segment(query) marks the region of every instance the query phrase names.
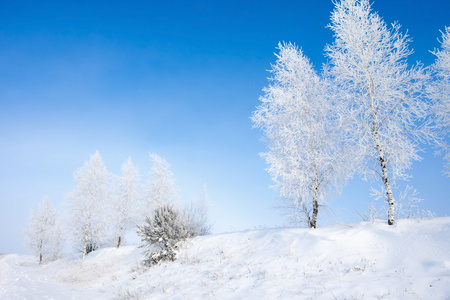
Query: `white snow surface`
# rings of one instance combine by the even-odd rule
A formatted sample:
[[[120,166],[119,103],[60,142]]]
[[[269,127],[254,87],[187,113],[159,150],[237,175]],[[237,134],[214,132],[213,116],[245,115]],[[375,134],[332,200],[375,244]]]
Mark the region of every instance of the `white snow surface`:
[[[102,249],[89,254],[83,264],[80,255],[66,255],[61,259],[39,266],[37,257],[16,254],[0,255],[0,299],[228,299],[450,299],[450,217],[425,220],[399,220],[395,226],[388,226],[384,220],[314,229],[292,228],[259,230],[200,237],[184,242],[175,262],[166,262],[148,269],[140,265],[142,249],[132,246]]]

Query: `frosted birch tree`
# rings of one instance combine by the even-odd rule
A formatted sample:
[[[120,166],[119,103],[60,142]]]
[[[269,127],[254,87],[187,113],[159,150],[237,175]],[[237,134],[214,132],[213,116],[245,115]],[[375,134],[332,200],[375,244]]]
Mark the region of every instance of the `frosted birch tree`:
[[[116,181],[117,186],[116,189],[117,193],[114,197],[115,201],[114,209],[117,222],[116,230],[115,234],[117,238],[117,248],[119,248],[123,239],[124,232],[137,223],[142,215],[141,210],[143,209],[141,192],[139,171],[136,165],[134,165],[130,157],[126,162],[122,164],[121,170],[121,174]]]
[[[446,27],[444,32],[442,32],[441,49],[438,49],[432,52],[437,58],[432,68],[434,72],[435,79],[430,86],[431,96],[435,103],[435,110],[434,108],[438,130],[444,138],[449,138],[450,128],[450,27]],[[450,145],[442,140],[439,145],[444,153],[445,165],[445,174],[450,177]]]
[[[69,221],[69,227],[72,233],[72,240],[74,247],[83,253],[82,259],[84,260],[86,254],[96,249],[105,243],[108,233],[109,218],[108,191],[108,180],[109,174],[103,163],[100,153],[97,151],[90,156],[90,160],[85,162],[83,166],[74,173],[74,182],[77,184],[75,190],[67,195],[66,197],[70,204],[68,209]]]
[[[309,61],[297,47],[291,44],[279,44],[279,52],[276,63],[272,65],[270,83],[268,87],[264,88],[265,95],[260,98],[262,103],[253,114],[252,119],[254,126],[262,129],[265,135],[268,147],[268,152],[262,154],[269,166],[268,170],[281,197],[288,200],[288,215],[295,224],[299,221],[306,222],[311,229],[316,227],[319,208],[345,181],[351,174],[351,165],[345,162],[351,157],[344,153],[344,129],[337,106],[333,102],[333,86],[327,77],[318,75]]]
[[[30,215],[30,222],[29,229],[24,230],[26,241],[25,245],[31,252],[39,257],[39,264],[41,264],[44,259],[55,259],[60,252],[63,246],[63,226],[62,221],[57,211],[53,207],[48,197],[45,197],[39,205],[36,213],[33,209]]]
[[[177,190],[175,184],[175,179],[173,173],[171,172],[169,163],[165,159],[161,157],[156,154],[150,153],[150,156],[153,163],[153,166],[150,173],[150,179],[146,188],[147,197],[147,201],[151,212],[158,208],[171,203],[174,201],[177,194]]]
[[[408,178],[406,172],[411,166],[412,162],[419,159],[419,142],[431,137],[432,133],[427,131],[427,118],[430,108],[430,103],[423,100],[423,91],[427,76],[420,64],[409,67],[406,59],[412,52],[408,47],[409,35],[400,33],[400,26],[396,23],[389,28],[378,14],[372,11],[369,0],[343,0],[335,2],[335,8],[332,13],[330,27],[334,33],[335,43],[326,47],[326,52],[331,61],[331,71],[340,87],[348,95],[342,99],[353,112],[349,116],[353,123],[354,140],[359,148],[358,155],[365,158],[359,169],[364,178],[371,176],[379,177],[383,182],[385,196],[389,206],[388,213],[388,224],[392,225],[395,221],[395,202],[392,189],[395,180]]]

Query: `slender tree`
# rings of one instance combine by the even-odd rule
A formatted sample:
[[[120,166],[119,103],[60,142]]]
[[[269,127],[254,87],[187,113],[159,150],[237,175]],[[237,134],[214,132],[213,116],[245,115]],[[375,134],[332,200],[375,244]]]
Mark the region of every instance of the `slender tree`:
[[[140,202],[142,198],[139,184],[140,180],[139,172],[137,166],[135,166],[130,157],[126,162],[122,164],[121,171],[121,175],[117,181],[117,195],[115,195],[116,204],[113,206],[116,213],[117,222],[117,248],[119,248],[123,239],[124,232],[137,223],[142,215],[141,211],[143,208]]]
[[[174,201],[177,194],[177,190],[175,184],[175,179],[173,173],[171,172],[169,163],[163,158],[162,158],[156,154],[149,153],[153,163],[151,171],[150,176],[151,177],[146,189],[147,197],[148,204],[152,211],[158,208],[168,204]]]
[[[31,210],[30,221],[30,228],[24,231],[26,238],[26,245],[28,249],[39,257],[39,264],[41,264],[44,259],[53,259],[57,257],[60,252],[63,245],[63,231],[61,218],[59,217],[58,213],[53,207],[48,197],[45,197],[42,203],[40,203],[37,212]]]
[[[409,178],[405,171],[410,168],[413,161],[419,160],[419,142],[432,137],[432,133],[428,129],[427,117],[430,110],[430,103],[423,100],[424,84],[428,78],[421,65],[409,67],[406,59],[412,52],[408,47],[409,37],[405,34],[400,33],[400,26],[394,23],[390,29],[376,12],[372,12],[369,0],[343,0],[335,2],[335,8],[332,13],[330,27],[334,33],[335,43],[326,47],[326,52],[331,61],[331,70],[340,88],[348,95],[341,100],[353,111],[348,116],[353,123],[353,139],[358,148],[357,155],[366,158],[359,169],[363,176],[379,176],[383,182],[386,199],[389,205],[388,214],[388,224],[392,225],[395,221],[395,202],[392,189],[395,180]]]
[[[252,119],[254,126],[262,129],[267,139],[268,152],[262,154],[269,166],[268,170],[281,197],[288,200],[288,214],[294,222],[299,221],[306,222],[309,227],[315,228],[320,205],[342,185],[351,174],[351,164],[345,163],[349,157],[344,151],[346,146],[343,142],[345,133],[339,109],[335,102],[333,86],[329,80],[325,68],[323,77],[318,75],[309,61],[297,47],[291,44],[279,44],[279,51],[276,64],[272,65],[270,85],[264,89],[265,95],[259,99],[263,102],[253,114]]]
[[[432,98],[435,102],[435,106],[434,113],[435,111],[437,129],[444,138],[444,140],[439,141],[439,145],[444,153],[445,165],[445,174],[450,177],[450,145],[444,141],[449,138],[450,128],[450,27],[446,27],[442,33],[441,48],[432,52],[437,58],[432,67],[436,79],[430,84],[430,92]]]
[[[76,189],[65,197],[70,202],[68,214],[69,216],[69,225],[72,232],[74,246],[83,253],[83,262],[87,253],[96,249],[105,243],[107,237],[108,225],[112,223],[108,219],[109,212],[108,199],[108,182],[109,174],[103,163],[100,153],[96,151],[85,164],[74,173],[74,180],[76,184]]]

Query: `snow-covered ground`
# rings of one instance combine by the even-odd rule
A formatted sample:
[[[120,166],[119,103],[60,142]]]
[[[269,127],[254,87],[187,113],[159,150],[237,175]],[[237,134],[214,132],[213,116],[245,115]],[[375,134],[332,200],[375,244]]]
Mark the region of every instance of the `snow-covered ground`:
[[[67,255],[62,259],[39,266],[36,257],[10,254],[0,256],[0,299],[227,299],[450,299],[450,217],[427,220],[401,220],[394,226],[389,226],[382,221],[319,228],[314,230],[291,228],[241,232],[201,237],[185,242],[176,262],[160,264],[147,270],[141,266],[141,249],[129,246],[118,249],[110,248],[93,252],[86,257],[86,261],[82,265],[79,255]]]

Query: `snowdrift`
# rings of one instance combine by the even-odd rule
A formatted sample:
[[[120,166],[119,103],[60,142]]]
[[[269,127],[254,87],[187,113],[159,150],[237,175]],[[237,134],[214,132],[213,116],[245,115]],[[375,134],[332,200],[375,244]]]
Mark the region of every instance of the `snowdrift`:
[[[400,220],[395,226],[389,226],[382,221],[319,228],[314,230],[294,228],[251,231],[200,237],[184,242],[177,260],[146,269],[141,266],[141,249],[130,246],[117,249],[113,248],[103,249],[89,254],[83,264],[78,255],[66,256],[56,261],[39,266],[35,257],[22,255],[0,255],[0,299],[215,299],[450,299],[450,217],[427,220]]]

